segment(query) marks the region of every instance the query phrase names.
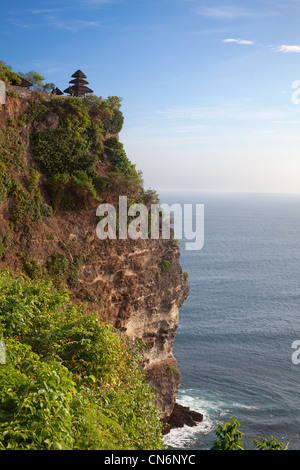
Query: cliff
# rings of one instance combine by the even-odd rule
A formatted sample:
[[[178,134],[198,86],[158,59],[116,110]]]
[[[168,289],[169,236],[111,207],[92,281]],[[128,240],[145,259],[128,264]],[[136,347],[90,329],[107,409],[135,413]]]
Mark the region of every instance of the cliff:
[[[96,210],[100,203],[108,203],[118,206],[118,196],[127,196],[130,201],[150,204],[154,201],[142,187],[140,176],[124,153],[123,147],[114,140],[120,129],[106,127],[102,101],[96,110],[95,103],[84,103],[78,99],[52,98],[48,95],[19,89],[8,85],[8,94],[5,105],[0,105],[0,269],[8,268],[15,273],[25,272],[30,278],[50,277],[58,288],[69,289],[73,302],[83,302],[105,322],[120,330],[131,340],[139,338],[148,344],[143,361],[149,382],[154,386],[161,401],[162,419],[167,420],[173,411],[181,377],[173,351],[174,340],[178,323],[179,309],[188,295],[189,287],[180,265],[180,251],[174,240],[128,239],[101,240],[97,237],[96,228],[97,223]],[[66,163],[74,165],[72,174]],[[168,270],[162,267],[167,260]],[[78,168],[82,172],[74,176]]]

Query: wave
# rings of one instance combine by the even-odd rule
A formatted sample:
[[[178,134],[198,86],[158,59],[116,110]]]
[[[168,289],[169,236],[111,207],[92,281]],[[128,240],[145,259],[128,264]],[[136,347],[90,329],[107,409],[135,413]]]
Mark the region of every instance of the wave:
[[[230,406],[232,406],[232,408],[237,408],[250,410],[257,411],[259,410],[259,408],[254,406],[242,404],[240,403],[234,403]]]
[[[164,438],[164,442],[168,447],[175,448],[188,448],[193,446],[201,437],[210,433],[216,428],[216,416],[221,415],[225,410],[221,408],[224,403],[208,399],[202,397],[199,390],[190,389],[180,391],[177,397],[177,403],[183,406],[188,407],[192,410],[203,414],[203,421],[194,427],[185,426],[181,428],[172,429]]]
[[[214,432],[219,424],[229,420],[230,416],[234,415],[237,410],[247,410],[258,411],[260,408],[238,402],[227,402],[221,399],[216,394],[201,391],[196,389],[187,389],[185,390],[180,390],[177,397],[177,403],[183,406],[188,407],[192,410],[203,414],[203,421],[194,427],[185,426],[181,428],[172,429],[168,434],[164,436],[164,443],[170,448],[193,448],[193,446],[198,445],[202,448],[204,439],[211,443],[216,439]]]

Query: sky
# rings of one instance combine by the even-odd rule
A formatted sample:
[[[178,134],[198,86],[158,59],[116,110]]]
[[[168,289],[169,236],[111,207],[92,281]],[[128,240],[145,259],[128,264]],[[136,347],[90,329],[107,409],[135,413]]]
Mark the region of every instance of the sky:
[[[97,96],[106,97],[114,95],[122,98],[122,110],[125,120],[120,139],[129,158],[143,174],[145,187],[159,190],[176,190],[275,193],[300,193],[300,0],[257,0],[238,2],[234,0],[102,0],[16,0],[12,3],[1,0],[0,28],[0,57],[17,72],[35,70],[44,76],[46,82],[52,82],[62,90],[68,87],[73,73],[80,68],[87,76],[89,86]]]

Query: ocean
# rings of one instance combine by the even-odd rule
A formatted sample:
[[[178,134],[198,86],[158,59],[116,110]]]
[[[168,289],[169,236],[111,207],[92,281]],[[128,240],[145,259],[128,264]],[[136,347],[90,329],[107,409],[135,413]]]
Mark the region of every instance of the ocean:
[[[253,449],[252,440],[260,436],[267,438],[271,435],[288,445],[289,450],[300,450],[300,365],[293,358],[297,357],[297,350],[292,347],[295,341],[300,341],[300,195],[285,194],[193,193],[176,192],[170,193],[160,192],[161,203],[204,204],[204,244],[202,249],[195,251],[186,250],[184,237],[180,243],[180,260],[183,270],[189,272],[190,295],[180,309],[179,324],[175,340],[174,353],[183,378],[176,402],[204,414],[203,422],[193,428],[186,427],[173,430],[164,439],[170,449],[209,450],[216,438],[215,431],[218,424],[229,422],[231,416],[241,422],[240,431],[244,433],[243,441],[246,449]]]

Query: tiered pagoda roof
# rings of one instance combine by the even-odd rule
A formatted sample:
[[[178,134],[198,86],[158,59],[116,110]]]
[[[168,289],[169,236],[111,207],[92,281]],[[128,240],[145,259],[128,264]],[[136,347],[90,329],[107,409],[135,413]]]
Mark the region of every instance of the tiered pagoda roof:
[[[86,86],[88,83],[85,79],[87,78],[85,74],[80,70],[77,70],[72,76],[73,80],[72,80],[68,83],[73,84],[63,91],[68,94],[71,96],[82,97],[89,93],[93,93],[93,90],[92,90]]]

